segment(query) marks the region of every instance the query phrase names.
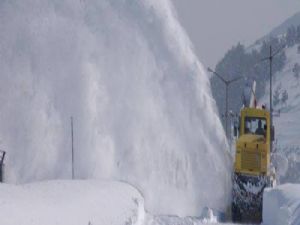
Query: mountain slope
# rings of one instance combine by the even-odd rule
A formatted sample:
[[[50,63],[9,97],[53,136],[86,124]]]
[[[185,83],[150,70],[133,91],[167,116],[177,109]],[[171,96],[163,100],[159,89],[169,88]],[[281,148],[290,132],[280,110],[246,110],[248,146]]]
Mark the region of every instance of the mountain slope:
[[[291,26],[297,26],[299,25],[300,17],[300,12],[297,13],[293,15],[293,16],[289,18],[281,24],[273,29],[268,35],[261,39],[265,39],[268,38],[272,36],[275,37],[285,34],[287,29]]]
[[[230,85],[229,90],[229,110],[231,110],[235,113],[238,113],[242,104],[241,98],[246,81],[247,82],[257,81],[257,85],[256,94],[258,99],[265,95],[265,86],[268,82],[269,78],[269,66],[267,61],[261,61],[269,55],[270,45],[276,51],[284,46],[292,47],[296,44],[300,43],[300,13],[298,13],[288,19],[276,28],[269,34],[259,39],[253,44],[249,46],[245,46],[239,43],[228,50],[228,51],[216,66],[215,71],[223,76],[227,80],[235,79],[236,77],[243,76],[244,78]],[[223,115],[225,110],[225,86],[216,76],[212,76],[211,80],[212,84],[212,91],[215,98],[221,115]],[[286,51],[280,51],[273,61],[273,73],[280,72],[284,67],[287,62]]]
[[[276,115],[280,111],[279,116],[274,116],[274,121],[276,141],[276,150],[275,161],[280,179],[281,183],[290,182],[300,182],[299,176],[300,160],[300,141],[299,137],[300,125],[299,117],[300,113],[300,79],[295,76],[294,68],[296,63],[300,64],[298,49],[298,44],[284,50],[287,56],[287,62],[282,70],[274,75],[273,84],[274,82],[273,97],[273,101],[275,113]],[[267,94],[259,101],[269,104],[269,95]],[[266,94],[269,93],[269,84],[266,87]],[[287,98],[283,96],[286,93]]]
[[[256,91],[256,96],[261,104],[265,103],[269,105],[269,64],[268,60],[260,61],[269,55],[271,45],[274,51],[282,49],[274,58],[272,66],[274,87],[273,92],[273,101],[276,111],[281,110],[280,117],[275,117],[274,122],[276,129],[276,144],[277,152],[274,156],[281,182],[300,182],[298,168],[300,168],[300,146],[299,137],[300,124],[298,119],[300,104],[299,82],[295,75],[295,66],[298,62],[297,71],[299,78],[300,64],[299,58],[300,32],[300,13],[298,13],[285,21],[271,32],[272,37],[267,35],[248,47],[238,44],[230,49],[216,67],[216,71],[220,74],[224,75],[228,79],[233,79],[239,76],[244,76],[245,79],[231,85],[229,89],[229,109],[237,114],[242,106],[241,96],[246,83],[256,79],[257,84]],[[224,101],[225,103],[224,85],[216,76],[212,76],[212,87],[218,106],[221,115],[224,114]]]

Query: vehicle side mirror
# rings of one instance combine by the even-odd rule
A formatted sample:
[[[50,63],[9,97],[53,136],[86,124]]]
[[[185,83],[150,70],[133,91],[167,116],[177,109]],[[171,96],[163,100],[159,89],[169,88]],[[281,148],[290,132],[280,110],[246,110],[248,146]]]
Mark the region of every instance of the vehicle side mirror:
[[[274,141],[275,139],[275,129],[273,125],[271,128],[271,141]]]

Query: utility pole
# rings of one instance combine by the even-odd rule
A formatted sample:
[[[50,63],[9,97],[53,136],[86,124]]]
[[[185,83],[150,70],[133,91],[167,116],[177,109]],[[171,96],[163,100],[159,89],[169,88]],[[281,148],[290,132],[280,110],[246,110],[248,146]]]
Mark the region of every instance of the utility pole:
[[[5,151],[1,150],[0,151],[0,181],[1,183],[4,182],[4,161],[6,153]]]
[[[73,136],[73,117],[71,117],[71,149],[72,153],[71,151],[72,157],[72,181],[75,177],[74,176],[74,151]]]
[[[213,70],[209,67],[207,68],[208,72],[210,72],[214,74],[224,83],[226,87],[225,92],[226,90],[226,96],[225,113],[225,130],[226,136],[228,139],[228,116],[229,118],[228,111],[228,93],[229,85],[236,81],[237,81],[244,77],[242,76],[240,76],[230,80],[226,80],[219,74]]]
[[[264,58],[260,61],[264,61],[269,60],[269,69],[270,75],[269,73],[270,93],[269,95],[270,99],[270,122],[271,136],[273,133],[273,115],[272,98],[272,70],[273,58],[285,48],[285,46],[283,46],[277,50],[277,51],[273,53],[272,47],[270,44],[270,49],[269,56],[265,58]],[[270,145],[270,149],[272,152],[273,146],[273,140],[271,140]]]
[[[272,70],[273,58],[274,56],[272,54],[272,47],[270,44],[270,54],[269,58],[270,62],[270,70],[269,68],[270,72],[270,121],[271,131],[272,133],[273,125],[273,115],[272,98]],[[271,152],[273,148],[273,141],[271,137],[270,148]]]

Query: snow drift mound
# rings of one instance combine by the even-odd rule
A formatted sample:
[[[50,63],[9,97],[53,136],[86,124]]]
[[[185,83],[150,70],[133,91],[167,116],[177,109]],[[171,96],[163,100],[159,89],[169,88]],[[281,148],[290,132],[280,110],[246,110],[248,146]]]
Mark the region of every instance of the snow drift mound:
[[[122,224],[143,225],[145,215],[144,208],[144,200],[138,191],[129,185],[117,182],[97,181],[51,181],[49,182],[44,182],[18,186],[12,185],[0,185],[0,208],[1,224],[10,225],[54,225],[95,225],[106,224],[117,225]]]
[[[1,105],[0,116],[0,128],[1,148],[7,150],[9,156],[6,167],[7,180],[11,182],[26,182],[43,179],[70,177],[71,166],[70,143],[70,116],[74,117],[75,172],[77,178],[111,178],[124,180],[138,187],[145,196],[146,208],[153,213],[163,213],[183,215],[199,215],[204,206],[221,210],[225,208],[230,191],[230,166],[223,129],[216,113],[215,103],[211,95],[209,80],[191,49],[191,43],[178,23],[172,6],[168,0],[148,0],[144,1],[130,0],[77,1],[65,0],[17,1],[0,1],[0,65],[1,71],[0,94]]]
[[[268,225],[295,225],[300,224],[300,184],[285,184],[277,187],[273,189],[265,189],[264,193],[263,214],[263,224]]]

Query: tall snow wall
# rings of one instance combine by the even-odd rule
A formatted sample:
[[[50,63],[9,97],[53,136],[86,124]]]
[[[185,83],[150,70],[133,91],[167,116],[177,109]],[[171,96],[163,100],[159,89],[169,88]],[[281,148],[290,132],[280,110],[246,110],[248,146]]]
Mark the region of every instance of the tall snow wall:
[[[215,102],[212,97],[208,78],[193,52],[190,41],[178,22],[172,4],[167,0],[98,0],[30,0],[26,1],[4,0],[0,2],[0,100],[1,104],[0,117],[0,147],[8,152],[6,164],[6,182],[22,183],[46,179],[71,178],[71,144],[70,117],[74,117],[74,157],[76,178],[98,178],[122,180],[131,183],[143,193],[147,210],[158,214],[199,215],[205,206],[221,210],[225,209],[230,191],[230,161],[223,130],[216,112]]]

